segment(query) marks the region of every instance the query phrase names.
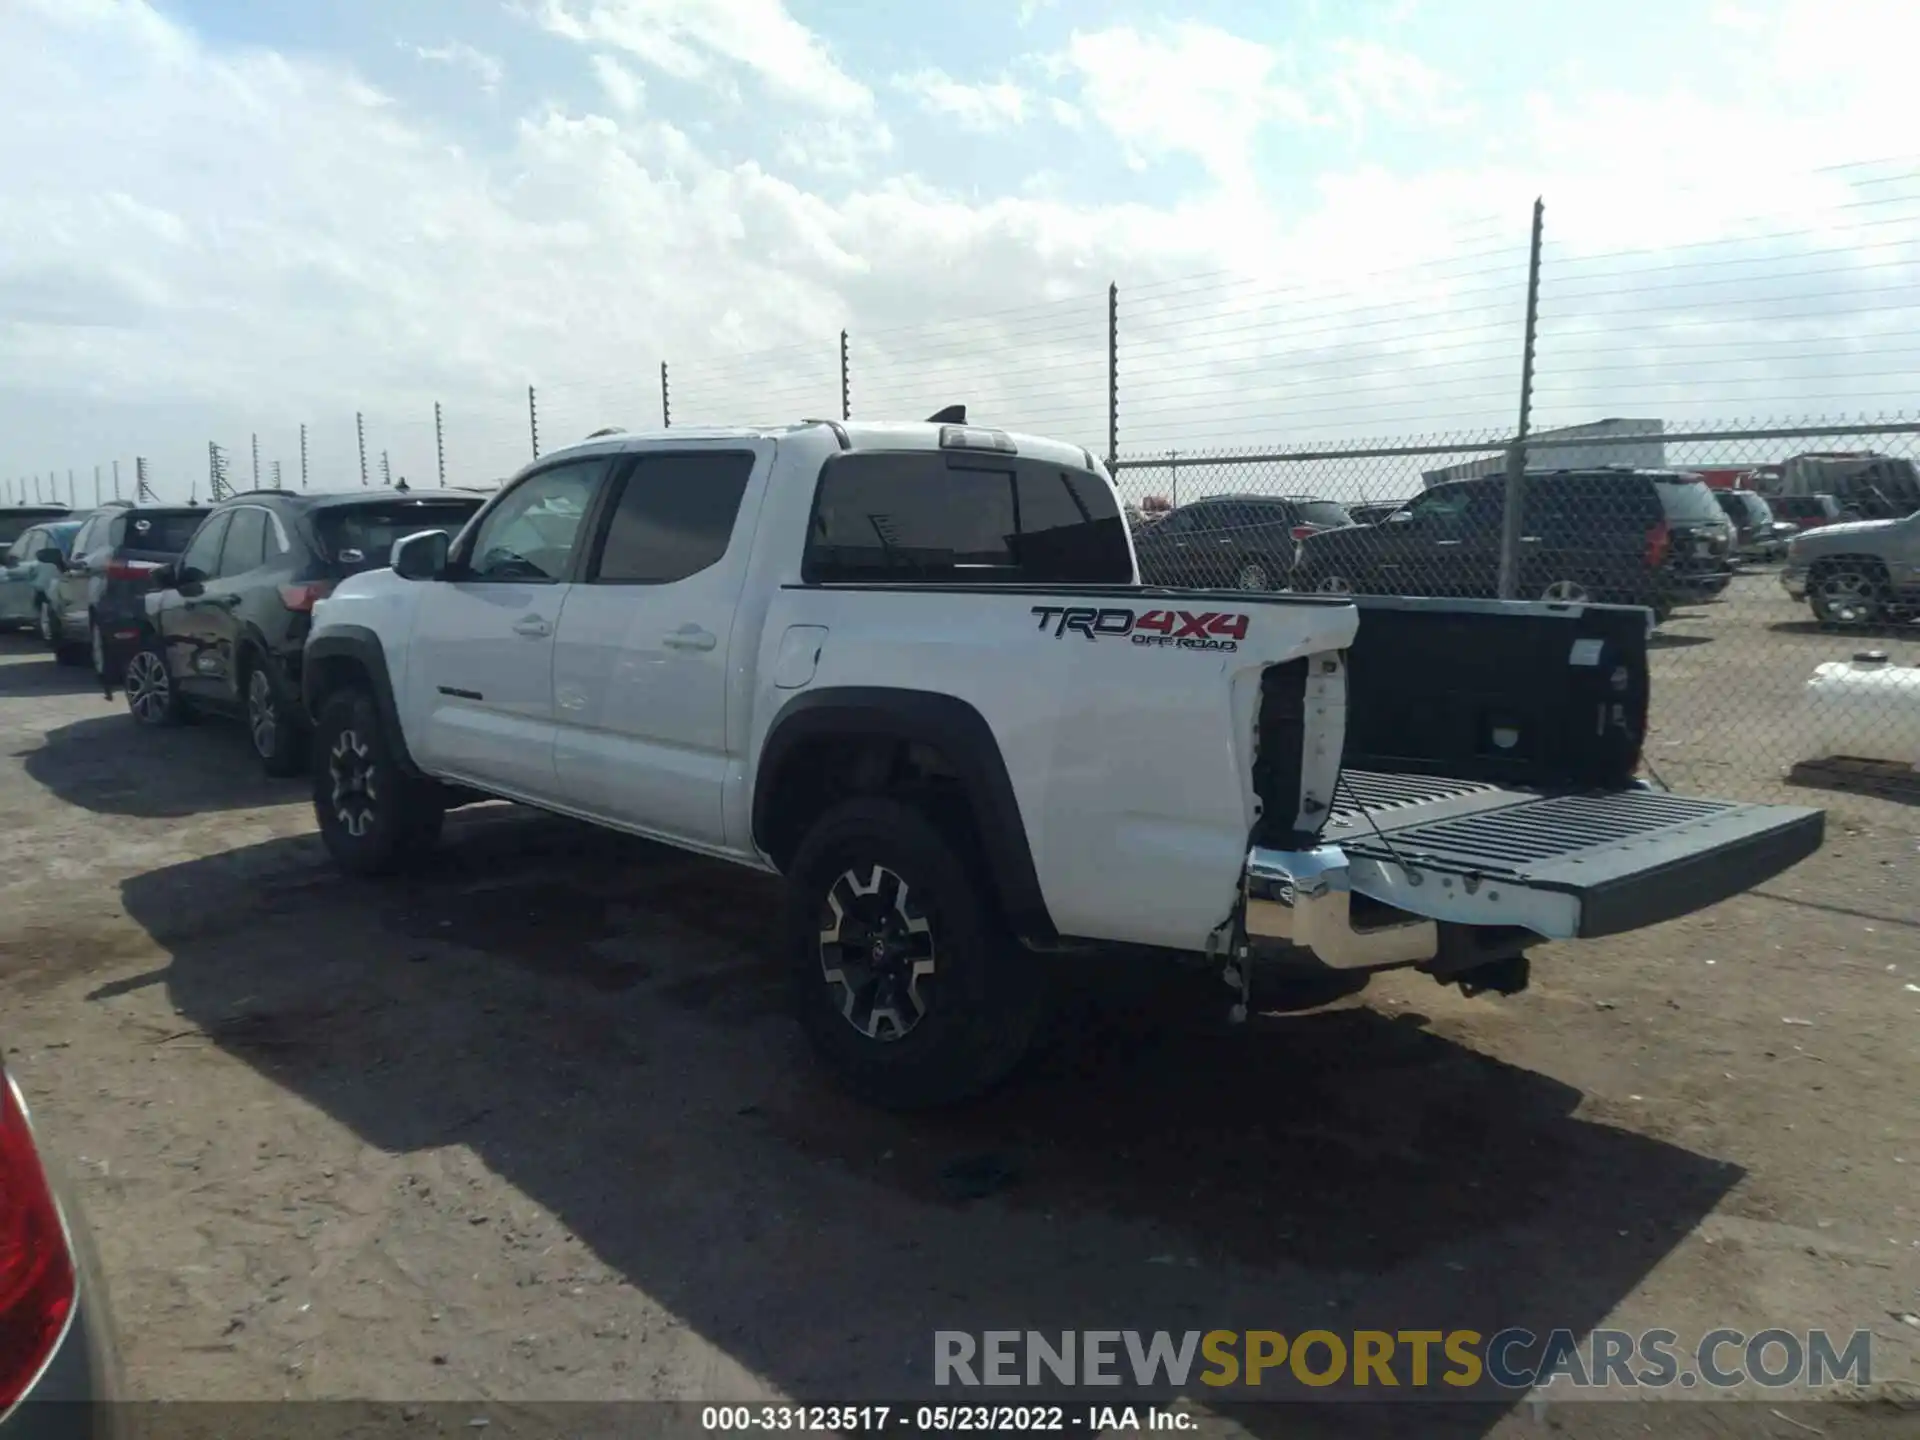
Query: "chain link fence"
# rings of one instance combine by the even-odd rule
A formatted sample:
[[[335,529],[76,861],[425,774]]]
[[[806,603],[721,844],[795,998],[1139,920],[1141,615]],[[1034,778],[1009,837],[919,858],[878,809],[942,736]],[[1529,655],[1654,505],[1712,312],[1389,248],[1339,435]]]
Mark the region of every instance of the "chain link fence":
[[[826,329],[817,313],[797,313],[750,334],[732,311],[715,321],[703,359],[637,354],[529,385],[507,358],[485,357],[486,385],[460,395],[387,392],[362,410],[303,424],[287,414],[235,417],[261,472],[319,491],[398,483],[487,487],[597,430],[782,423],[802,418],[916,419],[961,402],[979,422],[1066,438],[1113,462],[1150,583],[1632,603],[1654,615],[1655,707],[1649,766],[1661,779],[1738,795],[1774,792],[1787,775],[1849,777],[1883,789],[1920,762],[1920,517],[1920,421],[1907,418],[1920,383],[1920,168],[1894,163],[1824,169],[1777,193],[1772,213],[1746,214],[1747,193],[1583,196],[1562,209],[1447,218],[1288,236],[1249,273],[1143,273],[1111,283],[1038,257],[1018,287],[1036,303],[888,328]],[[136,462],[139,494],[174,501],[231,484],[219,439]],[[4,499],[79,498],[65,469],[0,479]],[[1786,412],[1790,420],[1722,420]]]
[[[1122,456],[1116,468],[1146,582],[1165,585],[1498,599],[1505,566],[1515,599],[1630,604],[1648,609],[1655,686],[1647,769],[1656,781],[1738,795],[1767,795],[1792,780],[1920,798],[1920,625],[1920,421],[1898,419],[1773,426],[1664,427],[1632,419],[1537,435],[1523,448],[1489,432],[1359,446],[1320,446],[1292,452],[1207,452]],[[1507,526],[1509,491],[1518,494],[1517,525]]]

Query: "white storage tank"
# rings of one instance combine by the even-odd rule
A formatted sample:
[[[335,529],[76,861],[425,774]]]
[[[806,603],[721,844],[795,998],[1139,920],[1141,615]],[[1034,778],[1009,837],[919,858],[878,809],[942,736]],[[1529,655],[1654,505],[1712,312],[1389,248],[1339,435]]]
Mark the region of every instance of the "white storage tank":
[[[1893,665],[1884,651],[1862,651],[1849,662],[1820,664],[1806,684],[1803,702],[1803,731],[1811,742],[1807,759],[1851,758],[1893,762],[1920,769],[1920,667]]]

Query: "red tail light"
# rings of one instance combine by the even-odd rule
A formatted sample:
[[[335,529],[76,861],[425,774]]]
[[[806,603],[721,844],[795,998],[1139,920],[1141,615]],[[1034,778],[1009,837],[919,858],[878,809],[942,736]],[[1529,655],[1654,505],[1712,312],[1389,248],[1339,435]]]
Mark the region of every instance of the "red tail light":
[[[39,1374],[64,1330],[75,1299],[75,1273],[63,1223],[27,1125],[24,1106],[9,1080],[0,1073],[0,1414],[16,1403]]]
[[[334,581],[322,581],[279,586],[279,593],[283,603],[290,611],[309,612],[317,601],[326,597],[334,587]]]
[[[113,560],[107,565],[105,573],[109,580],[144,582],[150,578],[153,571],[159,568],[158,562],[151,562],[124,560]]]
[[[1291,527],[1291,537],[1297,541],[1302,540],[1308,536],[1316,533],[1318,527],[1304,524]]]
[[[1668,523],[1663,519],[1648,531],[1646,539],[1646,562],[1649,568],[1656,568],[1662,565],[1668,557],[1671,545],[1671,533]]]

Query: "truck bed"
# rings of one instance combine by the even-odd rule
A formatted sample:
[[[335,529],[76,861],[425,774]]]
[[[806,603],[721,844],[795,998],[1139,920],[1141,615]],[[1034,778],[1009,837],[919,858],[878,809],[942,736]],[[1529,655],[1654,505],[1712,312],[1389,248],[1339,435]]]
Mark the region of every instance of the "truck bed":
[[[1762,883],[1820,847],[1825,815],[1819,810],[1685,797],[1646,789],[1546,791],[1484,781],[1377,771],[1345,771],[1323,838],[1348,852],[1356,891],[1382,903],[1464,923],[1518,924],[1554,938],[1591,938],[1636,929],[1697,910]]]

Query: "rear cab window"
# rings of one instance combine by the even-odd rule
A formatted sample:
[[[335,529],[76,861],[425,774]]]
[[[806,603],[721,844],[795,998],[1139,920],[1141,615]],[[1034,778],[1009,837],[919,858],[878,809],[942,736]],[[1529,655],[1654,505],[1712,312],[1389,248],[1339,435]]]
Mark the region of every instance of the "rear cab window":
[[[483,497],[407,502],[388,501],[326,507],[314,511],[313,523],[324,561],[334,570],[347,575],[388,566],[395,542],[425,530],[438,529],[453,538],[482,506]]]
[[[1135,577],[1125,523],[1109,486],[1088,470],[1021,457],[915,451],[847,453],[830,458],[822,468],[802,564],[807,583],[884,582],[1034,585],[1055,584],[1131,584]]]

